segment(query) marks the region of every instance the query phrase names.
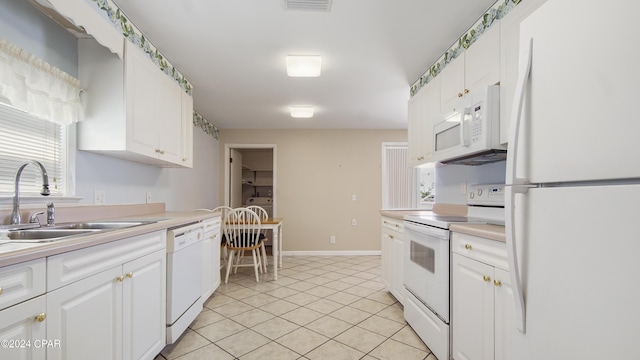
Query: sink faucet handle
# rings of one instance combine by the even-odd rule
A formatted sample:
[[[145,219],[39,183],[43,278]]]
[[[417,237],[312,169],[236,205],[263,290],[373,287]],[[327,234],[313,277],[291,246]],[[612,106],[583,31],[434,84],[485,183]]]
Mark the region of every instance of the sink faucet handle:
[[[54,226],[55,218],[55,210],[53,202],[49,202],[48,204],[47,202],[47,226]]]
[[[40,222],[38,216],[41,215],[45,214],[45,211],[39,211],[41,212],[37,212],[31,215],[29,222],[31,224],[35,224],[36,222],[39,226],[40,224]]]

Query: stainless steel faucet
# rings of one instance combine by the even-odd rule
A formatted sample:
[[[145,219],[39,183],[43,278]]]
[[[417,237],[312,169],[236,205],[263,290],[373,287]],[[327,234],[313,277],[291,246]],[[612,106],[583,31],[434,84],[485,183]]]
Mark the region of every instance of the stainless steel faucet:
[[[47,226],[54,226],[55,218],[55,210],[53,202],[49,202],[48,204],[47,202]]]
[[[22,172],[27,165],[32,164],[36,166],[40,169],[42,176],[43,185],[40,194],[44,196],[50,195],[47,171],[40,162],[33,160],[22,163],[16,172],[15,181],[15,187],[13,199],[13,207],[11,220],[11,224],[21,224],[21,217],[19,207],[19,183]]]

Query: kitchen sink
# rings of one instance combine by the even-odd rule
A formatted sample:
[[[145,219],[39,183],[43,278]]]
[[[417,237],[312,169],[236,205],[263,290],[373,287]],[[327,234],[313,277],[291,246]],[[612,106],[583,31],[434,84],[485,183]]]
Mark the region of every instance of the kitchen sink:
[[[35,229],[14,230],[6,232],[5,235],[9,240],[11,242],[49,242],[56,241],[73,236],[82,235],[87,235],[101,231],[97,229],[68,229],[46,228],[33,228]]]
[[[157,222],[155,221],[94,221],[90,222],[68,223],[57,224],[52,228],[59,229],[77,229],[100,230],[105,230],[126,228],[148,224]]]
[[[87,235],[106,231],[126,228],[138,226],[158,222],[156,221],[91,221],[93,222],[62,223],[49,227],[45,226],[8,230],[5,234],[9,242],[37,243],[50,242],[56,241],[79,235]]]

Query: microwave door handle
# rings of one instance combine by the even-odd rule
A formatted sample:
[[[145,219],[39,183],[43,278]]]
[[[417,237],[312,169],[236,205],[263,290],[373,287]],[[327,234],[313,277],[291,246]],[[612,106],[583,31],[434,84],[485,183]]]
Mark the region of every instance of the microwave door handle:
[[[512,119],[507,153],[505,187],[505,229],[507,253],[510,278],[513,291],[516,326],[522,333],[526,333],[526,310],[518,260],[516,229],[515,225],[521,226],[522,218],[519,224],[515,224],[515,198],[517,193],[526,194],[529,188],[534,186],[530,184],[527,179],[517,178],[516,169],[518,143],[525,89],[529,78],[532,59],[532,47],[533,39],[529,39],[528,50],[520,55],[519,71],[512,112]]]
[[[467,123],[467,114],[471,115],[471,108],[467,107],[464,107],[460,115],[460,136],[461,142],[460,140],[461,145],[465,147],[469,147],[470,145],[470,138],[469,127]]]

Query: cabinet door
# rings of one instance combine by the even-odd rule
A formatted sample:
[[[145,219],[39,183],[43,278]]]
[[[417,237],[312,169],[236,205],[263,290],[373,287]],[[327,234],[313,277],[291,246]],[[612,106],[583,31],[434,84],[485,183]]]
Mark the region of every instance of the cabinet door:
[[[451,321],[453,358],[457,360],[493,360],[494,354],[494,302],[493,267],[457,254],[452,254],[452,317]]]
[[[202,296],[205,301],[212,295],[213,291],[214,271],[215,273],[214,264],[214,250],[213,233],[204,233],[204,239],[202,245],[203,253],[202,251],[203,259],[203,274],[202,278],[203,282]],[[217,245],[219,249],[219,241]],[[218,275],[219,273],[219,267],[218,269]],[[218,261],[219,264],[219,258]]]
[[[181,157],[182,165],[189,168],[193,167],[193,97],[183,91],[181,91],[181,98],[182,102],[181,106],[182,114],[182,155]]]
[[[511,286],[509,272],[496,268],[494,277],[496,282],[495,295],[495,360],[505,360],[514,359],[514,355],[511,351],[511,347],[514,342],[513,336],[518,334],[518,330],[516,330],[515,313],[513,297],[513,290]]]
[[[508,141],[509,125],[511,120],[515,89],[518,73],[519,51],[520,23],[534,11],[543,4],[547,0],[527,0],[518,4],[518,6],[511,10],[508,15],[501,19],[500,30],[500,127],[500,142],[505,145]]]
[[[46,319],[36,318],[39,314],[46,314],[46,296],[44,295],[38,297],[11,307],[4,310],[0,311],[0,341],[3,341],[0,351],[0,359],[28,360],[44,360],[46,357],[46,347],[41,346],[41,342],[35,343],[44,339],[56,340],[56,338],[46,336]],[[51,347],[55,346],[59,347],[63,345],[60,342],[56,343],[51,343]],[[11,341],[5,344],[5,340]]]
[[[123,282],[123,359],[152,359],[165,347],[166,317],[165,307],[166,299],[166,251],[160,250],[123,265],[122,273],[126,276]]]
[[[391,269],[390,265],[392,256],[392,239],[389,234],[384,231],[383,228],[381,239],[381,274],[382,282],[390,292],[392,289],[391,284],[392,280]]]
[[[156,83],[156,95],[155,116],[158,140],[159,158],[165,161],[177,164],[182,164],[182,154],[183,150],[182,143],[183,121],[181,88],[175,81],[158,70],[155,77]]]
[[[110,269],[58,289],[47,294],[47,311],[46,330],[48,339],[59,339],[63,346],[46,348],[48,360],[106,360],[122,358],[122,283],[119,279],[122,274],[122,265]]]
[[[409,115],[408,132],[409,146],[408,150],[409,162],[409,166],[418,166],[426,163],[431,162],[433,150],[433,125],[437,123],[439,118],[440,98],[440,78],[435,78],[418,92],[409,102],[408,117]]]
[[[497,84],[500,80],[500,22],[494,24],[482,34],[475,43],[470,46],[465,52],[465,66],[464,74],[465,80],[465,105],[469,106],[482,100],[484,96],[486,86]]]
[[[219,226],[213,234],[212,239],[213,254],[212,273],[213,275],[211,281],[211,291],[212,293],[218,288],[221,283],[220,271],[221,249],[220,245],[221,243],[221,238],[220,229]]]
[[[149,57],[129,41],[125,41],[125,77],[126,109],[127,126],[126,143],[127,149],[136,153],[157,158],[159,149],[158,144],[158,131],[161,126],[155,117],[156,106],[157,78],[160,73]]]
[[[393,259],[391,264],[392,268],[391,270],[392,278],[392,293],[401,304],[404,304],[405,297],[404,278],[404,263],[403,259],[404,255],[403,243],[403,239],[397,235],[392,238],[392,253]]]
[[[465,77],[464,73],[465,69],[465,57],[463,53],[450,62],[442,71],[438,77],[440,78],[441,99],[440,104],[440,113],[445,114],[449,114],[453,112],[460,111],[463,105],[463,101],[465,85]]]

